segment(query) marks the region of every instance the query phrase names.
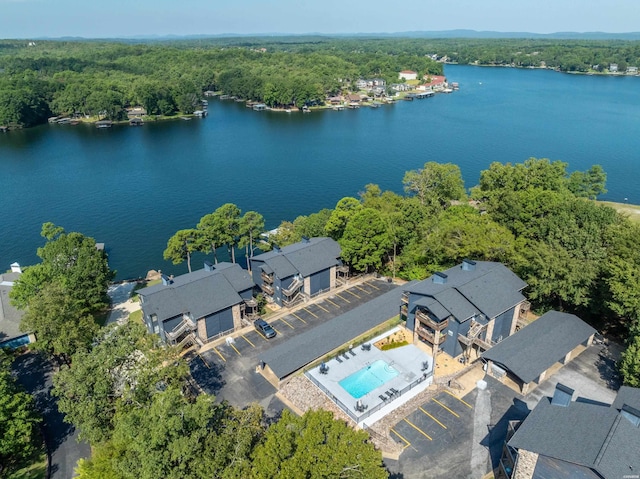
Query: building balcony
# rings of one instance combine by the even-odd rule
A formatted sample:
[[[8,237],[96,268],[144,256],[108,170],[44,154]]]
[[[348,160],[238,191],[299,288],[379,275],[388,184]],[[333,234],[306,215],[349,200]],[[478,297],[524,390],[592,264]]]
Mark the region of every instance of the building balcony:
[[[409,293],[406,292],[402,294],[401,300],[402,304],[407,304],[408,306],[409,300]]]
[[[263,283],[261,286],[260,284],[260,286],[264,293],[265,293],[270,296],[273,296],[274,292],[273,286],[268,284]]]
[[[193,331],[197,328],[197,324],[188,316],[184,315],[182,321],[171,331],[165,331],[165,336],[170,340],[174,340],[180,336],[180,335],[186,331]]]
[[[431,330],[422,327],[418,327],[416,331],[418,336],[432,344],[436,344],[435,339],[435,332]],[[440,334],[439,339],[437,343],[438,346],[442,345],[446,341],[447,335],[445,334]]]
[[[263,270],[261,273],[261,277],[263,281],[263,282],[267,283],[272,284],[274,280],[273,275],[266,274]]]
[[[437,321],[428,315],[427,313],[420,309],[416,309],[416,316],[419,321],[426,326],[436,331],[441,331],[448,326],[448,319],[441,321]]]

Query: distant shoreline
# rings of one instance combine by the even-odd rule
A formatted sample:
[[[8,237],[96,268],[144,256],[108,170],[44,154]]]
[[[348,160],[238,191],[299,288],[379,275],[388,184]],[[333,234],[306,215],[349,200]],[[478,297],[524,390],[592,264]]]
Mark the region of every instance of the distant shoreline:
[[[563,71],[558,68],[535,66],[522,66],[502,64],[487,64],[471,63],[461,64],[457,62],[445,62],[444,65],[456,65],[465,66],[499,68],[511,68],[523,70],[547,70],[555,72],[573,75],[599,76],[624,77],[640,77],[640,72],[637,74],[629,74],[622,72],[604,72],[590,71],[586,72],[576,71]]]

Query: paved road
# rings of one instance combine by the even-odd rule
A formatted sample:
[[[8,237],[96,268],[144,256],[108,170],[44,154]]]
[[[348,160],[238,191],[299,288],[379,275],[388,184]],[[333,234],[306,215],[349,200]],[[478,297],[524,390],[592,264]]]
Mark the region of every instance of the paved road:
[[[90,448],[87,442],[78,442],[78,434],[74,427],[64,422],[63,415],[58,411],[56,398],[49,394],[52,387],[52,375],[53,371],[52,364],[36,353],[27,353],[18,357],[13,364],[13,369],[17,375],[18,380],[28,392],[34,396],[37,407],[44,419],[44,433],[51,456],[51,479],[71,479],[74,475],[74,469],[79,459],[90,457]]]

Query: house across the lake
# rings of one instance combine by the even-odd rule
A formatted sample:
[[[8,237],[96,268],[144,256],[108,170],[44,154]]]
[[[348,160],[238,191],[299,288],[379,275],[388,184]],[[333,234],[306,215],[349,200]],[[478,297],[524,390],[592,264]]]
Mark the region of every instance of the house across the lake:
[[[243,319],[254,317],[257,313],[257,303],[253,297],[254,284],[248,272],[236,264],[220,263],[213,265],[206,261],[204,269],[172,278],[163,275],[162,283],[139,290],[140,299],[144,320],[149,331],[158,334],[167,343],[181,346],[194,345],[201,345],[225,333],[241,328]]]
[[[404,70],[400,72],[398,78],[402,80],[402,79],[407,80],[416,80],[418,75],[417,72],[409,70]]]
[[[345,269],[340,260],[341,249],[337,242],[330,238],[324,237],[304,238],[300,242],[280,248],[276,246],[272,251],[255,256],[250,259],[251,269],[254,283],[261,288],[267,300],[281,306],[291,306],[305,297],[310,297],[335,288],[337,281],[337,275]]]

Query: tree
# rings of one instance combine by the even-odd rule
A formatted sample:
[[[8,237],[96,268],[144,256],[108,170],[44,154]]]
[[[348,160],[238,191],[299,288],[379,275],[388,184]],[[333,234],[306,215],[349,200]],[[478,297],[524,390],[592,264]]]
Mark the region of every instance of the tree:
[[[636,388],[640,387],[640,334],[635,334],[628,339],[627,348],[623,353],[619,364],[619,368],[625,385]]]
[[[238,244],[240,232],[241,210],[234,204],[228,203],[219,207],[213,214],[217,217],[216,224],[219,230],[217,230],[221,243],[227,245],[230,257],[233,263],[235,263],[235,248]]]
[[[216,252],[218,247],[222,245],[222,240],[221,235],[222,227],[221,218],[213,212],[202,217],[196,228],[199,232],[198,237],[198,242],[197,246],[198,250],[205,253],[210,252],[214,255],[214,263],[217,265],[218,261]]]
[[[51,223],[44,223],[41,235],[47,239],[47,243],[36,252],[43,262],[26,269],[16,282],[10,293],[13,304],[20,309],[26,309],[31,299],[38,294],[45,285],[57,284],[76,302],[79,310],[85,310],[90,313],[95,313],[108,305],[107,289],[116,272],[109,270],[106,253],[96,248],[95,240],[76,232],[65,233],[64,229]]]
[[[40,438],[38,428],[41,418],[35,413],[34,401],[33,397],[20,389],[10,371],[11,358],[0,348],[0,477],[6,477],[32,456],[37,449]]]
[[[325,227],[333,211],[325,208],[316,213],[313,213],[307,216],[298,216],[294,221],[295,230],[300,236],[313,237],[325,236]]]
[[[415,194],[423,205],[443,207],[447,205],[453,200],[462,200],[465,196],[464,182],[461,175],[460,168],[456,165],[450,163],[442,164],[434,162],[427,162],[422,169],[409,171],[405,173],[403,180],[405,191],[409,194]]]
[[[379,479],[387,478],[388,474],[383,465],[381,455],[369,441],[368,435],[365,431],[353,429],[343,422],[334,420],[331,412],[321,410],[308,412],[299,417],[284,409],[281,419],[270,426],[265,435],[264,442],[257,447],[253,456],[253,479],[268,479],[276,477],[283,479],[295,479],[303,477],[310,479],[341,479],[356,478]]]
[[[70,357],[78,351],[89,347],[95,335],[99,329],[94,317],[74,299],[64,287],[55,283],[44,286],[35,296],[30,299],[28,308],[21,321],[20,327],[22,331],[35,333],[37,340],[33,345],[34,349],[41,351],[64,362],[69,364]]]
[[[357,271],[368,271],[372,268],[380,268],[382,264],[382,259],[390,247],[392,243],[387,230],[387,226],[379,212],[370,208],[365,208],[357,211],[349,221],[339,242],[342,249],[342,258]]]
[[[198,238],[200,231],[196,229],[186,229],[178,231],[168,240],[166,249],[163,254],[164,260],[171,260],[173,264],[178,264],[186,260],[187,260],[188,271],[191,272],[191,255],[193,252],[198,250],[198,244],[199,246]]]
[[[575,196],[587,198],[595,200],[598,195],[604,194],[608,191],[605,188],[607,175],[600,165],[593,165],[590,169],[585,172],[576,171],[571,174],[568,179],[568,188]]]
[[[253,257],[256,248],[255,246],[255,242],[264,231],[265,223],[262,215],[253,211],[249,211],[244,214],[240,220],[239,231],[240,236],[239,245],[241,247],[245,247],[245,255],[247,259],[247,264],[250,270],[250,263],[249,258]]]
[[[102,335],[96,339],[92,350],[81,350],[73,356],[71,365],[63,367],[53,378],[54,385],[53,394],[58,397],[58,408],[65,415],[65,419],[79,429],[81,437],[94,445],[102,443],[110,439],[113,428],[113,419],[118,407],[143,407],[158,388],[181,386],[187,373],[186,365],[176,358],[176,351],[159,347],[157,336],[147,334],[143,325],[139,323],[129,322],[122,326],[114,325],[104,329]]]
[[[268,248],[266,244],[264,249],[269,249],[276,245],[280,247],[286,246],[297,242],[301,240],[301,234],[297,230],[294,224],[288,221],[284,221],[277,227],[277,232],[269,235],[268,240]]]
[[[343,197],[337,204],[326,224],[325,231],[327,235],[336,240],[340,239],[350,218],[358,211],[362,209],[362,205],[358,199],[351,197]]]

